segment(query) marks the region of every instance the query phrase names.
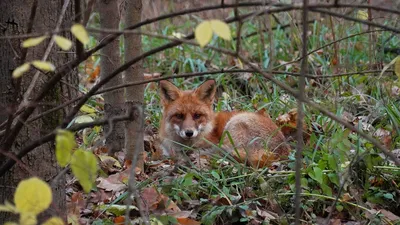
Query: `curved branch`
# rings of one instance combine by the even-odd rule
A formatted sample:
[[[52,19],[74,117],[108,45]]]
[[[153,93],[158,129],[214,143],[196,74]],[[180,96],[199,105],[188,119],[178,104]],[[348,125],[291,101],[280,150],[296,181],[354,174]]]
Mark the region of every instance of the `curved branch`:
[[[16,159],[21,159],[30,152],[37,147],[54,139],[56,135],[57,129],[52,132],[47,134],[41,138],[33,141],[28,145],[23,148],[17,155],[11,152],[7,152],[7,156],[10,158],[0,167],[0,177],[4,175],[17,161]],[[70,131],[78,131],[86,128],[103,125],[112,122],[119,122],[129,120],[133,118],[132,110],[129,110],[126,115],[111,117],[113,118],[106,118],[98,120],[92,122],[76,124],[66,129]],[[4,154],[1,150],[0,153]]]

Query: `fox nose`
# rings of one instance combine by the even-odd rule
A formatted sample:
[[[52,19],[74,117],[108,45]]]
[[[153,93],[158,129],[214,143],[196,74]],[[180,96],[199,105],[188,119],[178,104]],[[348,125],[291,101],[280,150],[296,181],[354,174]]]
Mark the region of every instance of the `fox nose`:
[[[186,129],[185,134],[187,137],[192,137],[194,133],[192,130],[187,130]]]

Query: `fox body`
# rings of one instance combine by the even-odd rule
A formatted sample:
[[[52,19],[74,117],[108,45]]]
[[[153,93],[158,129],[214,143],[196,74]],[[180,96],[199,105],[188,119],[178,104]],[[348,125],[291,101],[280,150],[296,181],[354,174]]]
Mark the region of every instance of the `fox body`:
[[[238,112],[240,111],[214,113],[212,108],[216,90],[216,85],[214,80],[207,80],[195,90],[181,90],[169,81],[160,81],[160,93],[163,110],[160,132],[161,143],[164,154],[169,155],[179,151],[183,145],[197,148],[210,149],[211,147],[210,143],[219,144],[222,138],[223,147],[237,159],[242,162],[246,161],[251,165],[257,167],[269,165],[272,162],[286,157],[289,153],[289,147],[285,142],[285,138],[277,126],[265,112]],[[232,138],[233,144],[225,134],[226,130]]]

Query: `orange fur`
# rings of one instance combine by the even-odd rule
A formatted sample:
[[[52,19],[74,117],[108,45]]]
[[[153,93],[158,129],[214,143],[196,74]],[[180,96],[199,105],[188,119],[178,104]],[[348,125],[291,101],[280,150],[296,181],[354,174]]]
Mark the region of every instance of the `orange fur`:
[[[289,148],[282,133],[266,112],[262,111],[256,113],[252,112],[223,112],[215,113],[212,109],[213,102],[216,90],[215,80],[209,80],[200,85],[196,90],[182,91],[168,81],[160,81],[161,99],[163,107],[163,112],[160,130],[160,135],[163,149],[165,154],[170,155],[180,151],[181,147],[178,143],[188,146],[192,146],[198,148],[210,148],[211,146],[204,139],[216,144],[220,143],[222,137],[223,147],[240,162],[246,162],[254,167],[262,167],[270,165],[271,163],[280,159],[286,158],[289,153]],[[235,143],[231,143],[228,137],[223,137],[224,131],[228,131]]]

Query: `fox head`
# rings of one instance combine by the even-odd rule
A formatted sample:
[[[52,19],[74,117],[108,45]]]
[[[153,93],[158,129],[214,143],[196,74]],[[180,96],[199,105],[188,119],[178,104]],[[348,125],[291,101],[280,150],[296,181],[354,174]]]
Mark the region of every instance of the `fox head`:
[[[160,91],[161,101],[163,108],[163,113],[161,127],[162,135],[167,137],[175,141],[185,144],[192,144],[211,132],[212,128],[213,112],[212,106],[216,90],[215,80],[207,80],[195,90],[187,90],[185,91],[181,90],[169,81],[160,81]]]

